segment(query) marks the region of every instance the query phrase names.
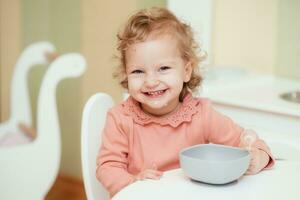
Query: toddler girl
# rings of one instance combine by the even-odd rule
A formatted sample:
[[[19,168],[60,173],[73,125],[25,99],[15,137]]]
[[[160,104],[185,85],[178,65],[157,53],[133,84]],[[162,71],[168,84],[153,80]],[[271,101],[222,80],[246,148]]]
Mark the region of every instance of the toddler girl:
[[[127,185],[141,179],[159,179],[164,171],[179,168],[179,152],[184,148],[198,144],[214,143],[232,146],[246,146],[242,139],[244,130],[230,119],[214,110],[209,100],[193,97],[192,92],[200,85],[202,78],[198,72],[198,65],[204,58],[196,43],[190,26],[180,21],[169,11],[163,8],[154,8],[138,12],[130,18],[123,30],[118,35],[118,49],[120,53],[120,69],[117,74],[123,87],[127,89],[130,95],[128,99],[109,110],[102,138],[102,145],[97,160],[97,177],[112,196]],[[269,149],[263,141],[256,137],[251,149],[252,160],[247,173],[254,174],[273,165],[274,161]]]

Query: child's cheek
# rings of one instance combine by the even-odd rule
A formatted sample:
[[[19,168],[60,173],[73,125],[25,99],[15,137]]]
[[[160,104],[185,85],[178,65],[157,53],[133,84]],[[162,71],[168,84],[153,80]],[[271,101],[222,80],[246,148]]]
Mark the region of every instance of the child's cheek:
[[[159,77],[161,77],[160,79],[161,81],[166,83],[170,86],[177,86],[175,87],[182,85],[183,81],[182,76],[180,74],[176,73],[171,73],[169,74],[164,75]]]
[[[136,90],[141,88],[143,83],[143,82],[140,78],[132,77],[133,78],[128,78],[128,89],[131,90]]]

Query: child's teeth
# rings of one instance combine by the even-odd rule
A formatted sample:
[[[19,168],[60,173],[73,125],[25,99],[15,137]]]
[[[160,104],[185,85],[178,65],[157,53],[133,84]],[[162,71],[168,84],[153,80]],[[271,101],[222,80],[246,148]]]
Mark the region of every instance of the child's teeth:
[[[161,89],[160,91],[148,92],[148,94],[153,95],[157,95],[163,93],[163,91]]]

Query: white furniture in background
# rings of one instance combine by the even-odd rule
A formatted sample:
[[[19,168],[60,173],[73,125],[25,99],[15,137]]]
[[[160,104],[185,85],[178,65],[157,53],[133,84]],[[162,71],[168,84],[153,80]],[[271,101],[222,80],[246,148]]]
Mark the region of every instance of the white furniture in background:
[[[101,142],[101,132],[105,124],[107,111],[114,105],[113,99],[108,95],[104,93],[97,93],[91,97],[87,102],[84,108],[83,113],[82,119],[81,138],[81,154],[83,175],[84,185],[88,200],[108,200],[109,196],[106,190],[96,178],[96,159],[99,149]]]
[[[82,75],[86,67],[85,59],[79,54],[75,53],[70,53],[59,57],[51,63],[44,77],[40,88],[40,92],[38,97],[37,114],[37,138],[30,143],[12,147],[4,147],[0,148],[0,199],[11,200],[18,200],[22,199],[39,200],[44,199],[55,180],[58,173],[61,155],[61,140],[59,123],[56,100],[56,89],[59,82],[66,78],[75,77]]]
[[[296,161],[299,157],[294,152],[295,147],[300,146],[300,104],[289,102],[280,98],[280,94],[292,91],[300,90],[300,81],[271,75],[252,75],[243,75],[243,77],[230,81],[219,80],[206,82],[204,84],[201,96],[209,97],[217,110],[232,118],[237,123],[246,128],[252,128],[269,144],[275,156],[279,159],[283,159],[288,156],[289,158],[293,157]],[[290,153],[282,155],[284,147],[286,149],[290,149]]]
[[[13,75],[11,83],[10,94],[10,117],[7,121],[0,123],[0,140],[6,137],[10,137],[10,135],[15,134],[20,135],[21,138],[23,134],[24,136],[24,140],[26,140],[24,133],[19,129],[19,124],[23,124],[29,127],[32,127],[32,117],[30,99],[29,95],[28,78],[29,73],[32,68],[38,65],[43,65],[48,63],[48,59],[46,54],[53,54],[55,51],[55,47],[49,42],[44,41],[34,43],[25,48],[18,59],[14,69]]]

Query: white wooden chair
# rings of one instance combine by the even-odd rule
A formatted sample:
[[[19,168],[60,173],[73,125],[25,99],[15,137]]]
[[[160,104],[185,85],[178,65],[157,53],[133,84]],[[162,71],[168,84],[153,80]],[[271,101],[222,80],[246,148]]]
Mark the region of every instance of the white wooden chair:
[[[101,183],[97,180],[96,175],[96,159],[99,149],[101,142],[101,132],[104,126],[106,120],[106,116],[108,109],[114,105],[113,99],[108,95],[104,93],[97,93],[90,98],[85,105],[83,112],[82,120],[81,135],[81,154],[83,175],[84,185],[88,200],[108,200],[109,198],[108,192],[105,190]]]
[[[61,154],[61,147],[60,130],[56,100],[56,89],[59,82],[64,79],[72,77],[77,77],[83,74],[86,67],[85,59],[79,54],[75,53],[71,53],[59,57],[51,63],[43,79],[38,97],[37,114],[37,138],[29,144],[3,148],[0,148],[0,199],[7,200],[16,200],[25,199],[36,200],[44,199],[55,180],[59,169]]]
[[[18,59],[15,66],[11,83],[10,94],[10,117],[7,121],[0,123],[0,144],[3,143],[8,144],[9,137],[11,137],[18,138],[22,141],[19,142],[28,142],[29,138],[19,129],[19,125],[22,124],[28,127],[32,127],[32,117],[30,101],[29,95],[28,80],[27,81],[29,71],[34,67],[38,65],[43,65],[47,64],[49,60],[47,55],[55,53],[55,48],[50,42],[44,41],[34,43],[25,48]]]

